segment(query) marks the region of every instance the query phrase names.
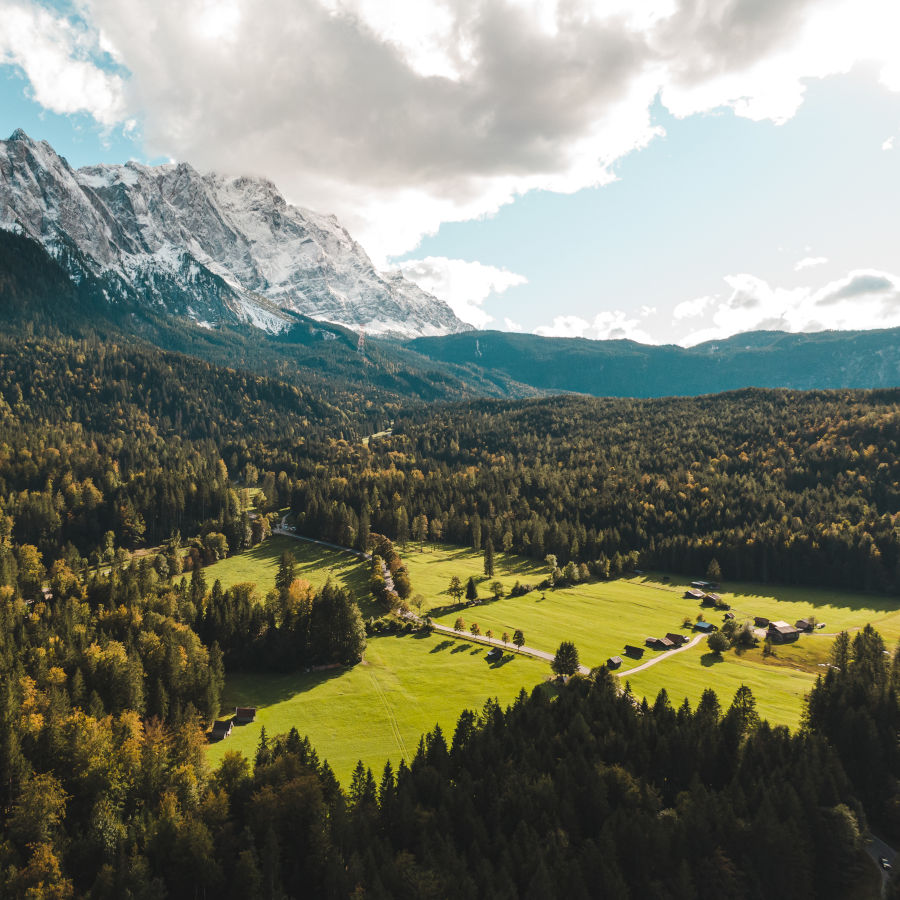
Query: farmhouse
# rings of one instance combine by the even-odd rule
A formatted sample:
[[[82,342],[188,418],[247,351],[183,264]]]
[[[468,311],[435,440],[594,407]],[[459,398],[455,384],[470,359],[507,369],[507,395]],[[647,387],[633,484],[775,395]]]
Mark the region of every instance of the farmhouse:
[[[607,669],[616,669],[620,667],[622,663],[621,657],[617,656],[611,656],[607,661]]]
[[[784,621],[776,621],[769,624],[767,632],[767,638],[771,639],[774,643],[785,643],[794,641],[798,639],[800,633],[797,628]]]
[[[644,652],[644,648],[626,644],[624,648],[625,655],[631,658],[638,659],[642,658]]]
[[[705,592],[702,590],[694,588],[689,588],[691,589],[686,590],[684,596],[687,599],[693,599],[703,601],[705,598]]]
[[[757,627],[765,627],[769,626],[769,619],[761,616],[754,617],[754,625]]]
[[[694,624],[694,629],[703,633],[710,633],[715,630],[716,630],[716,626],[712,623],[704,621],[699,621]]]
[[[664,636],[672,643],[672,645],[676,647],[680,646],[688,641],[687,636],[679,633],[668,633]]]
[[[237,725],[242,725],[250,723],[255,720],[257,709],[254,707],[235,707],[234,722]]]
[[[233,727],[233,720],[231,719],[214,721],[211,736],[211,740],[216,741],[222,740],[228,737],[232,733]]]
[[[664,638],[648,637],[645,642],[651,648],[659,650],[666,650],[671,649],[674,645],[670,639]]]

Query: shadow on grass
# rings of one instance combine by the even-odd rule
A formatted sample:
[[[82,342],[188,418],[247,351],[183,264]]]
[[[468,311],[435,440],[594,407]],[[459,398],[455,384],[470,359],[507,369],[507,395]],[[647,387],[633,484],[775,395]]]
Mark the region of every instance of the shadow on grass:
[[[466,651],[468,645],[466,643],[462,643],[456,646],[451,650],[451,654],[454,654]]]
[[[299,694],[303,694],[343,675],[353,667],[341,667],[315,672],[234,672],[228,676],[222,698],[222,714],[227,714],[232,706],[247,706],[266,707],[286,701]]]
[[[429,652],[434,654],[455,646],[455,641],[447,639],[442,641],[433,647]]]
[[[496,669],[504,666],[515,659],[516,654],[508,653],[493,661],[485,659],[489,664],[489,668]]]
[[[700,661],[702,665],[708,667],[712,666],[718,663],[722,663],[724,660],[720,654],[709,652],[702,654]]]
[[[475,648],[470,651],[470,655],[479,655],[484,652],[484,648],[480,646],[476,646]]]

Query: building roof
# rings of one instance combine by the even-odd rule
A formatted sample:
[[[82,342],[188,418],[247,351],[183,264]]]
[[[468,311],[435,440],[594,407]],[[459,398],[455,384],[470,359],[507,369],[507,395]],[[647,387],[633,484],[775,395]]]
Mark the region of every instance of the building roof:
[[[702,590],[694,588],[690,588],[685,592],[686,596],[695,598],[696,599],[703,599],[706,595]]]
[[[240,717],[255,716],[257,711],[257,707],[235,707],[235,716]]]
[[[716,593],[710,592],[706,594],[706,598],[715,602],[719,602],[722,600],[721,596]]]
[[[608,663],[615,665],[621,665],[622,661],[621,657],[617,656],[613,656],[608,659]]]
[[[713,624],[708,622],[703,621],[695,622],[694,628],[701,631],[711,631],[713,628]]]
[[[797,632],[798,630],[795,626],[783,621],[774,621],[769,624],[769,629],[774,630],[782,634],[788,634]]]
[[[728,619],[732,619],[736,618],[734,613],[729,611],[725,613],[725,618]]]
[[[231,719],[226,720],[219,720],[213,723],[212,732],[215,735],[223,735],[231,732],[233,724]]]

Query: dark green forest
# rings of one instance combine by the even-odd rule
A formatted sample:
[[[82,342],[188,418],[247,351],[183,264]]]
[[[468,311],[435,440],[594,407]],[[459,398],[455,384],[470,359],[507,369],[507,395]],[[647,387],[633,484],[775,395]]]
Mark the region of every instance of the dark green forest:
[[[366,446],[334,445],[323,455],[282,461],[295,485],[290,504],[306,532],[350,540],[359,518],[402,543],[417,535],[481,548],[490,537],[493,546],[541,559],[552,553],[559,563],[586,563],[595,576],[619,575],[637,557],[641,566],[701,575],[715,557],[726,579],[849,587],[900,593],[900,391],[806,392],[748,390],[694,399],[608,400],[575,397],[513,403],[492,401],[410,412],[396,422],[393,433]]]

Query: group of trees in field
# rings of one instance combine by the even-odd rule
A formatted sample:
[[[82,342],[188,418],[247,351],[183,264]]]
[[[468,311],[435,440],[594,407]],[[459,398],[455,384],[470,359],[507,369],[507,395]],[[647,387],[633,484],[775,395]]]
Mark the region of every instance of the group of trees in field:
[[[194,624],[197,632],[206,644],[220,646],[228,670],[258,670],[291,671],[312,666],[333,664],[352,665],[360,661],[366,644],[365,628],[359,608],[347,589],[329,579],[323,587],[315,588],[308,581],[293,576],[291,555],[282,558],[275,589],[260,598],[253,583],[236,584],[224,591],[219,581],[215,581]]]
[[[693,574],[706,572],[714,558],[724,578],[844,586],[867,590],[900,591],[900,539],[895,512],[900,506],[900,391],[799,392],[749,389],[716,397],[649,400],[575,398],[510,402],[495,401],[415,410],[396,420],[392,434],[363,445],[310,446],[307,457],[270,463],[288,471],[291,504],[302,530],[347,539],[359,534],[361,522],[401,543],[413,539],[411,522],[420,537],[470,546],[485,553],[514,551],[541,560],[553,553],[560,567],[586,565],[590,575],[614,576],[640,565]]]

